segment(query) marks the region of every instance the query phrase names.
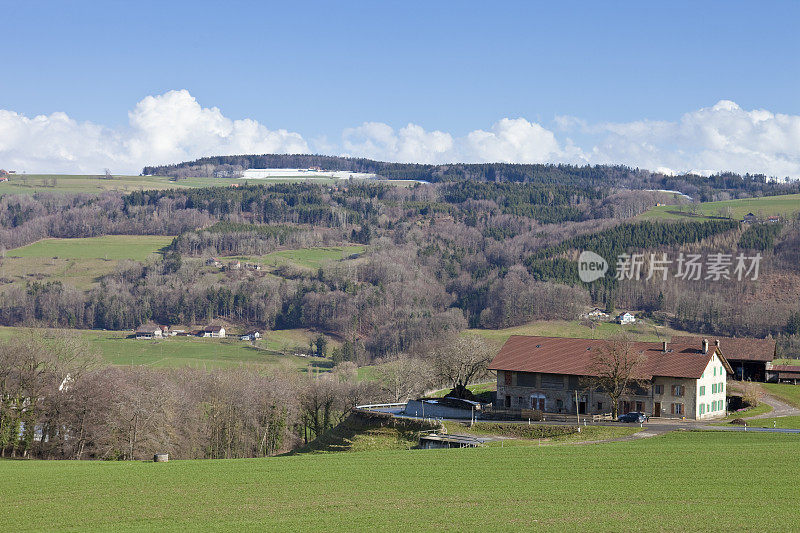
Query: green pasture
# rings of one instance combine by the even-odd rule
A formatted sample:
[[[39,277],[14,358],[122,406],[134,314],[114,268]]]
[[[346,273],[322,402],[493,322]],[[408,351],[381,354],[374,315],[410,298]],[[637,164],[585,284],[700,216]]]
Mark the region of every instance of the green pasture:
[[[464,531],[578,530],[582,531],[797,530],[800,526],[800,501],[797,497],[796,474],[800,467],[798,435],[678,431],[659,437],[601,444],[485,447],[472,449],[375,451],[333,454],[308,454],[262,459],[172,461],[168,463],[0,460],[0,521],[8,531],[99,530],[130,531],[174,530],[395,531],[459,530]],[[764,504],[753,506],[750,495]]]
[[[524,325],[501,329],[472,329],[466,330],[465,334],[477,334],[499,343],[503,343],[512,335],[523,335],[580,338],[590,338],[605,339],[624,333],[637,341],[658,341],[667,340],[674,335],[686,334],[668,327],[655,325],[647,320],[637,319],[637,323],[626,325],[621,325],[614,322],[597,322],[594,328],[585,325],[580,321],[551,320],[547,321],[537,321]]]
[[[49,282],[56,281],[83,290],[88,290],[102,277],[112,272],[120,259],[129,259],[143,261],[158,252],[172,241],[172,236],[113,235],[99,237],[66,239],[47,238],[26,246],[6,251],[6,257],[1,260],[0,277],[6,286],[15,284],[24,286],[28,282]]]
[[[315,270],[322,266],[326,262],[343,260],[355,254],[361,254],[366,250],[366,246],[360,245],[347,245],[345,246],[313,247],[300,249],[282,250],[259,256],[243,256],[232,258],[222,258],[223,261],[233,259],[249,262],[255,262],[275,268],[286,265]]]
[[[57,238],[47,238],[26,246],[11,250],[6,253],[7,257],[33,258],[92,259],[115,260],[128,259],[142,261],[172,243],[173,237],[169,236],[134,235],[107,235],[98,237],[65,239]]]
[[[242,364],[269,367],[283,367],[307,371],[327,371],[333,366],[329,359],[313,357],[302,357],[295,354],[308,352],[309,340],[315,339],[319,335],[309,330],[296,329],[265,332],[266,338],[253,343],[239,340],[238,336],[231,335],[223,339],[191,337],[172,337],[150,340],[138,340],[131,337],[132,331],[72,330],[49,330],[56,334],[62,333],[78,335],[107,362],[116,365],[145,365],[155,367],[188,367],[208,369],[236,367]],[[0,327],[0,339],[27,332],[27,328]],[[328,349],[338,345],[338,341],[328,336]]]
[[[342,181],[329,178],[310,178],[280,177],[268,180],[262,179],[242,179],[191,177],[178,179],[162,176],[143,176],[121,175],[108,179],[100,175],[23,174],[9,175],[9,182],[0,182],[0,196],[7,194],[32,194],[40,192],[99,194],[108,191],[117,191],[123,193],[145,190],[155,190],[228,186],[235,184],[260,184],[289,183],[301,181],[307,181],[320,184],[329,185]],[[402,187],[414,186],[414,182],[403,180],[369,180]]]
[[[697,214],[692,214],[686,205],[682,211],[678,205],[655,206],[638,216],[639,219],[675,219],[698,218],[713,217],[720,216],[725,208],[730,208],[732,217],[736,220],[741,220],[747,214],[751,212],[760,217],[765,218],[772,215],[785,216],[796,215],[800,210],[800,194],[783,195],[701,203]]]
[[[777,397],[794,406],[800,408],[800,386],[789,384],[767,383],[761,384],[767,392],[772,395]]]

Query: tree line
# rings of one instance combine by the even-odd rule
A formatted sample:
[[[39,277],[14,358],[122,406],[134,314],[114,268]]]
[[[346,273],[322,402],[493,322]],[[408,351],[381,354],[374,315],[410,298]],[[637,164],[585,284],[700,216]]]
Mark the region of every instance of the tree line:
[[[496,348],[478,337],[449,338],[432,352],[424,356],[406,354],[378,363],[372,381],[358,381],[354,363],[339,364],[329,372],[266,371],[245,367],[225,370],[155,369],[142,366],[118,367],[105,365],[78,336],[44,330],[31,330],[0,342],[0,457],[31,457],[50,459],[140,460],[151,458],[156,453],[167,453],[179,459],[263,457],[293,450],[332,430],[357,405],[387,400],[404,401],[435,385],[465,384],[483,375]]]

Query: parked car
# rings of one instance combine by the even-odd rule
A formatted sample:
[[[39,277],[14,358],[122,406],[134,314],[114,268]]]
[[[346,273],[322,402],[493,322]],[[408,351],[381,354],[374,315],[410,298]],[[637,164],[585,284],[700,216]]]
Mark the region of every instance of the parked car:
[[[638,412],[629,412],[618,417],[618,421],[628,423],[642,423],[646,421],[646,417],[644,413]]]

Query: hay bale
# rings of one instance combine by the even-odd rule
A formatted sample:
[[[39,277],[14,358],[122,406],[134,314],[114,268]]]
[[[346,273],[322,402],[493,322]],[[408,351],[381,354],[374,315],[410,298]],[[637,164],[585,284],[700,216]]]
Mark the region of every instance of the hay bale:
[[[153,458],[153,462],[168,462],[169,459],[168,454],[163,453],[161,454],[155,454]]]

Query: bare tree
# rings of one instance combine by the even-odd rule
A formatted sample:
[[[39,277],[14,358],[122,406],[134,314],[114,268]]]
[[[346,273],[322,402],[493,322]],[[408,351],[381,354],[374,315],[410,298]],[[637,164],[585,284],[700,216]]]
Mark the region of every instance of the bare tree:
[[[431,384],[431,371],[429,363],[421,359],[412,357],[406,354],[401,354],[394,358],[377,365],[373,368],[373,375],[379,384],[383,392],[394,402],[404,401],[423,392]]]
[[[454,388],[468,385],[472,380],[487,376],[487,367],[498,350],[495,345],[484,338],[476,335],[452,336],[432,352],[432,364],[434,375],[438,382]]]
[[[641,374],[644,357],[642,353],[637,353],[632,342],[627,337],[616,337],[609,340],[594,352],[590,369],[593,375],[585,380],[585,386],[604,392],[611,398],[613,418],[617,417],[619,400],[637,388],[645,385],[647,381]]]

